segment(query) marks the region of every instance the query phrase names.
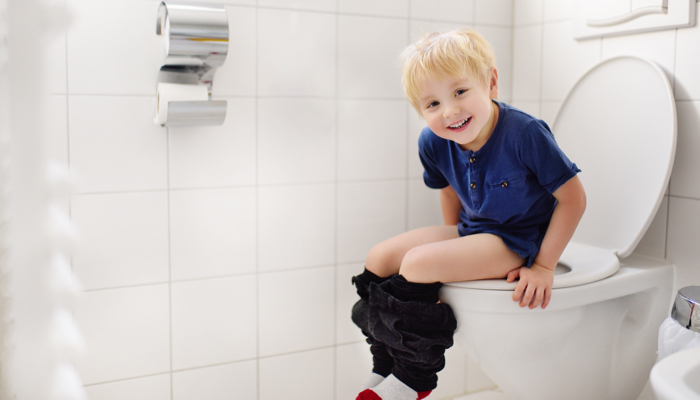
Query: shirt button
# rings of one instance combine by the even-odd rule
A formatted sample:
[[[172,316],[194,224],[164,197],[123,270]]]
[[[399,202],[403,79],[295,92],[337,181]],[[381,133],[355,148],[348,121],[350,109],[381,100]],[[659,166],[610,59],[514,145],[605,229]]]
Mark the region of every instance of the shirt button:
[[[469,157],[469,162],[472,163],[476,162],[476,158],[475,157],[471,157],[470,159]]]
[[[508,186],[508,183],[504,181],[505,182],[502,182],[501,186],[505,188]]]
[[[476,188],[476,184],[475,183],[471,183],[470,186],[473,190],[474,189]]]

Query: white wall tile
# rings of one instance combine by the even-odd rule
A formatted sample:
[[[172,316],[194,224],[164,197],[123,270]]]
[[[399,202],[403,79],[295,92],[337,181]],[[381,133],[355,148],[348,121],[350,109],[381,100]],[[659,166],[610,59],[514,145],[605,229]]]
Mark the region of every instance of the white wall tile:
[[[80,178],[79,191],[83,193],[88,192],[155,190],[167,188],[167,143],[166,130],[154,124],[155,98],[144,97],[69,96],[69,144],[71,169],[75,170]]]
[[[48,95],[43,98],[45,102],[44,105],[46,113],[43,121],[46,134],[46,146],[49,159],[64,165],[68,165],[68,134],[67,97],[64,95]]]
[[[259,271],[263,272],[333,264],[335,260],[335,185],[330,184],[275,187],[259,187],[259,247],[258,251]]]
[[[662,31],[603,38],[602,43],[602,58],[605,59],[623,55],[633,55],[648,58],[659,64],[666,73],[673,89],[674,76],[673,75],[676,52],[675,46],[676,40],[676,30],[665,30]]]
[[[159,1],[125,0],[114,2],[83,0],[66,0],[71,19],[67,34],[68,88],[70,94],[111,94],[150,95],[155,97],[155,81],[164,57],[162,38],[155,33],[156,17]]]
[[[386,0],[379,2],[371,0],[339,0],[338,3],[339,12],[343,13],[364,14],[382,16],[387,16],[404,18],[408,18],[409,6],[409,0]]]
[[[539,118],[543,120],[553,129],[554,124],[559,110],[563,101],[541,101],[540,107]],[[553,133],[556,135],[556,132]]]
[[[698,238],[700,234],[700,200],[670,197],[669,204],[667,253],[666,258],[676,265],[676,276],[675,289],[693,285],[700,285],[700,260],[698,256]]]
[[[256,9],[248,7],[239,7],[227,5],[226,9],[229,23],[229,44],[227,57],[223,65],[216,70],[212,86],[212,94],[213,98],[228,96],[256,96],[257,57],[256,53],[257,41],[256,31],[257,17]]]
[[[499,91],[497,99],[506,102],[510,102],[512,95],[511,91],[512,87],[512,64],[513,42],[513,32],[512,28],[504,28],[484,26],[477,25],[476,29],[491,45],[494,51],[498,76]]]
[[[260,323],[259,344],[261,357],[329,346],[334,344],[334,304],[335,290],[334,267],[325,267],[291,271],[259,274]],[[261,372],[261,381],[264,379]]]
[[[171,272],[171,280],[180,280],[211,277],[226,275],[252,273],[256,272],[256,194],[254,188],[240,188],[238,189],[214,189],[174,191],[170,192]]]
[[[668,208],[668,197],[664,197],[655,216],[645,234],[635,249],[634,253],[648,256],[660,259],[664,259],[665,255],[667,230]]]
[[[260,7],[269,7],[282,8],[306,10],[333,12],[337,10],[337,0],[258,0],[257,5]]]
[[[257,353],[256,279],[254,275],[241,276],[172,283],[171,287],[172,307],[172,369],[178,370],[255,358]]]
[[[510,28],[513,22],[513,0],[475,0],[475,17],[474,19],[476,24],[493,25],[502,26]]]
[[[513,56],[512,101],[533,100],[540,100],[541,85],[542,39],[542,31],[543,29],[541,25],[531,25],[533,26],[519,27],[514,28]]]
[[[514,100],[511,104],[512,106],[533,116],[541,119],[541,103],[543,102],[538,101]]]
[[[336,344],[364,341],[365,337],[357,326],[351,321],[351,312],[354,305],[360,298],[355,287],[351,282],[352,277],[361,274],[364,269],[364,263],[355,263],[353,264],[337,265],[336,270],[336,336],[335,340]]]
[[[400,53],[408,46],[408,24],[406,20],[370,17],[346,16],[342,14],[339,18],[338,35],[338,96],[344,98],[363,98],[370,97],[404,99],[404,95],[401,83],[401,72],[399,60]]]
[[[697,73],[700,62],[700,55],[697,50],[700,46],[700,25],[696,22],[696,26],[689,28],[677,29],[676,57],[675,76],[675,95],[677,100],[700,100],[700,74]],[[696,21],[700,20],[700,7],[696,7]]]
[[[199,400],[203,399],[210,400],[251,399],[257,399],[257,360],[251,360],[242,362],[195,369],[175,372],[173,374],[173,400]]]
[[[336,16],[329,14],[263,9],[258,9],[258,60],[259,96],[335,96],[336,34]]]
[[[340,100],[338,106],[338,177],[340,181],[402,178],[406,177],[407,131],[407,112],[405,99],[401,101],[389,100]]]
[[[332,348],[309,351],[274,357],[260,359],[260,400],[273,400],[297,398],[307,400],[325,400],[332,399],[334,395],[334,352]]]
[[[224,4],[244,5],[251,6],[255,6],[257,0],[218,0],[217,3]],[[188,0],[194,2],[198,2],[211,3],[211,1],[209,0]]]
[[[256,181],[256,103],[254,99],[242,99],[226,98],[228,104],[226,119],[222,126],[175,128],[168,128],[169,144],[169,175],[171,188],[217,187],[239,185],[254,185]]]
[[[422,179],[411,179],[408,183],[409,187],[408,204],[408,229],[411,230],[427,226],[444,225],[440,202],[440,191],[433,189],[427,187]]]
[[[79,228],[84,239],[83,244],[73,256],[73,267],[86,290],[94,289],[163,282],[167,282],[169,278],[168,249],[168,201],[166,192],[142,192],[140,193],[122,193],[75,196],[72,200],[71,209],[72,219]]]
[[[335,158],[336,134],[335,101],[327,99],[262,99],[258,100],[258,160],[259,185],[328,182],[335,180]]]
[[[474,22],[475,0],[442,0],[438,2],[419,0],[411,0],[411,18],[415,19],[447,21],[453,21],[463,23],[470,23]]]
[[[542,78],[542,100],[563,100],[573,86],[583,74],[600,61],[600,48],[601,44],[599,39],[576,41],[571,35],[571,20],[562,22],[544,24],[543,35]]]
[[[537,24],[542,23],[544,2],[543,0],[514,0],[514,26],[519,27],[519,26]]]
[[[357,396],[373,368],[371,355],[369,345],[363,342],[337,346],[336,351],[335,377],[336,381],[336,399],[351,399]]]
[[[342,263],[363,262],[369,250],[375,245],[385,240],[404,232],[406,228],[406,181],[383,181],[364,183],[342,183],[338,185],[338,262]]]
[[[74,316],[86,341],[89,351],[86,357],[78,360],[76,366],[84,384],[100,383],[170,371],[170,338],[168,292],[168,284],[162,284],[85,292],[74,310]]]
[[[676,103],[677,119],[677,141],[675,159],[671,178],[670,189],[671,195],[697,198],[700,198],[700,160],[697,156],[700,152],[700,102],[677,101]]]
[[[134,400],[171,400],[171,386],[170,373],[131,379],[88,386],[85,387],[85,392],[90,400],[121,400],[125,399]]]
[[[545,22],[556,21],[564,20],[572,18],[572,0],[544,0],[544,13],[543,17]]]
[[[58,29],[58,26],[52,26],[50,31],[45,37],[45,53],[43,54],[42,77],[43,81],[42,88],[48,94],[63,94],[67,93],[67,74],[66,70],[67,66],[66,56],[66,28]],[[54,2],[57,9],[66,9],[65,2]]]
[[[413,107],[409,105],[408,110],[409,115],[408,132],[409,139],[408,144],[408,159],[409,169],[408,178],[418,178],[422,180],[424,169],[420,161],[418,150],[418,140],[421,132],[427,125],[424,119],[417,113]]]
[[[410,31],[409,44],[414,44],[426,34],[439,31],[442,32],[466,28],[474,28],[472,23],[467,24],[463,23],[446,21],[413,20],[410,20]]]

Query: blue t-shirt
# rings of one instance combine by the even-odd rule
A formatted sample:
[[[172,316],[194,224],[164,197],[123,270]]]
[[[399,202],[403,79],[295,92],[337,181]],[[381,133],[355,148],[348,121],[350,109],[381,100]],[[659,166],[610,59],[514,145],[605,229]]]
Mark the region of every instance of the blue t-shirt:
[[[427,126],[422,132],[419,139],[419,155],[425,170],[424,181],[428,187],[439,189],[450,186],[455,190],[462,204],[458,229],[460,236],[478,233],[491,233],[501,237],[506,245],[526,260],[529,267],[533,261],[544,237],[556,203],[552,193],[580,171],[566,156],[557,145],[553,135],[546,123],[504,103],[496,102],[500,111],[497,123],[489,139],[478,151],[462,150],[457,143],[437,136]]]

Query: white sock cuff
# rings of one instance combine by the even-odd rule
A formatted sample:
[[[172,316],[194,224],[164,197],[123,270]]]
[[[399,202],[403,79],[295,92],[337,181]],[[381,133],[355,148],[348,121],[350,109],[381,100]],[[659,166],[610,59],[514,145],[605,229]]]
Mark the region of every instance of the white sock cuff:
[[[417,392],[412,389],[402,382],[392,374],[390,374],[378,385],[371,390],[373,391],[383,399],[410,400],[415,400],[417,397]]]
[[[381,375],[374,372],[372,372],[368,377],[364,385],[363,386],[362,390],[372,388],[376,386],[382,382],[382,381],[386,378]]]

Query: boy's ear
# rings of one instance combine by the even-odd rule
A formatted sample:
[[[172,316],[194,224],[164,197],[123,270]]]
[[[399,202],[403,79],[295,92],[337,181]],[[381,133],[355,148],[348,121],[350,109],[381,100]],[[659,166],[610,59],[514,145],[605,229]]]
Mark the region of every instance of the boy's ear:
[[[490,99],[496,99],[498,96],[498,73],[496,67],[492,68],[489,86]]]

